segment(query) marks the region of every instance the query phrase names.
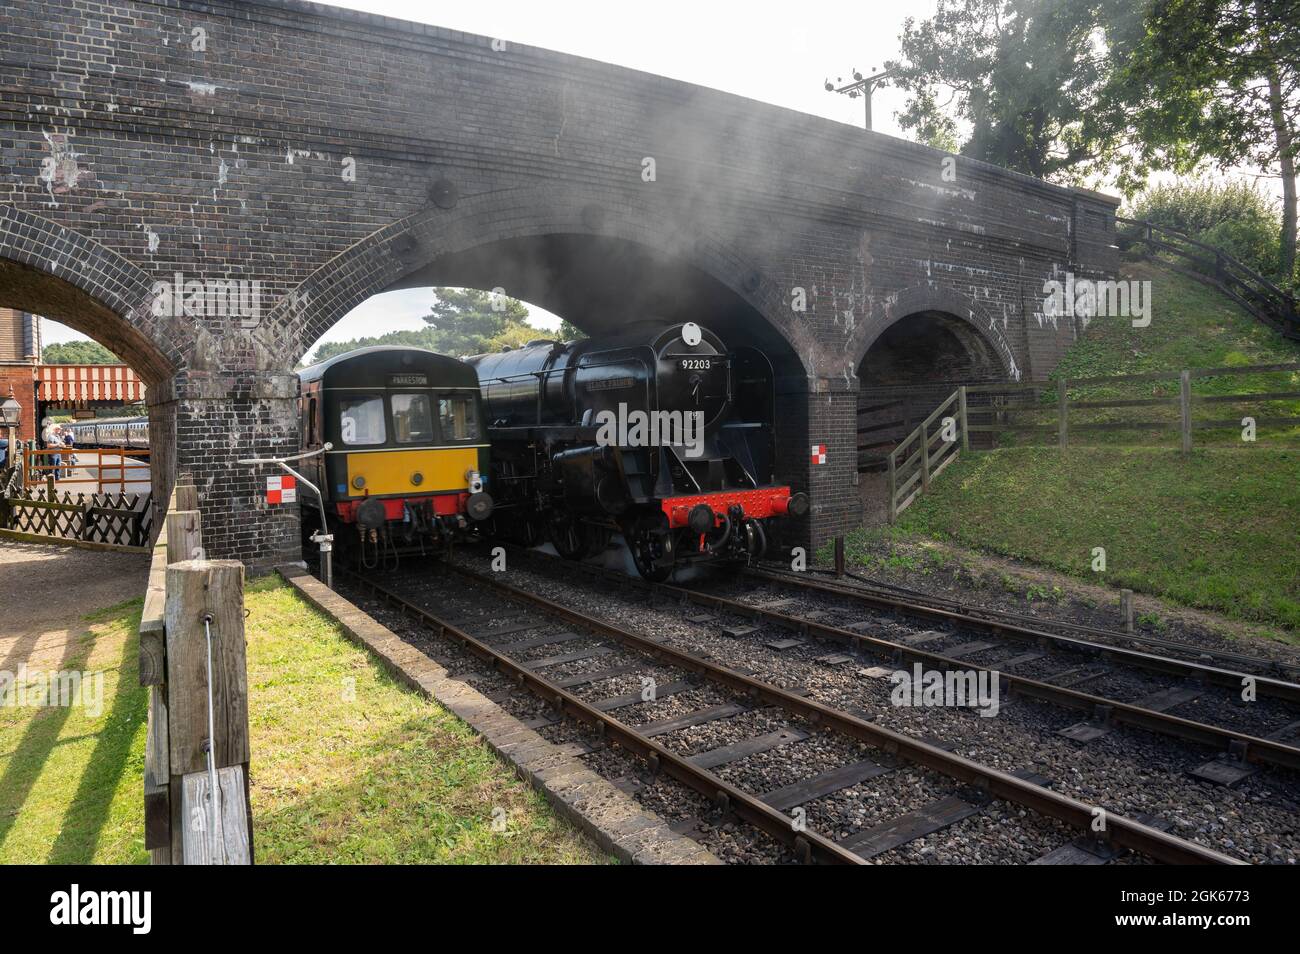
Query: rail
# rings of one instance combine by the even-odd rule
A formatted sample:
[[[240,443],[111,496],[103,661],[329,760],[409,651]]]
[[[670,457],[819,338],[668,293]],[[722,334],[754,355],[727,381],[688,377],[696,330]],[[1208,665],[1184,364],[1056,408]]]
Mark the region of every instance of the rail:
[[[1193,267],[1188,268],[1178,262],[1163,263],[1175,270],[1210,283],[1235,300],[1254,317],[1292,340],[1300,340],[1300,304],[1294,296],[1220,249],[1195,239],[1179,230],[1148,221],[1116,216],[1116,223],[1132,227],[1128,232],[1121,232],[1117,237],[1121,249],[1126,250],[1139,243],[1145,245],[1148,258],[1163,252]]]
[[[171,495],[163,527],[154,546],[140,629],[139,682],[150,690],[143,780],[145,845],[153,864],[251,864],[253,859],[251,811],[248,786],[249,747],[242,563],[205,559],[196,487],[178,484]]]
[[[888,518],[891,525],[903,511],[929,488],[931,481],[959,457],[960,452],[969,450],[969,428],[967,422],[967,386],[960,386],[954,391],[887,455],[888,495]],[[941,426],[931,431],[937,421]]]

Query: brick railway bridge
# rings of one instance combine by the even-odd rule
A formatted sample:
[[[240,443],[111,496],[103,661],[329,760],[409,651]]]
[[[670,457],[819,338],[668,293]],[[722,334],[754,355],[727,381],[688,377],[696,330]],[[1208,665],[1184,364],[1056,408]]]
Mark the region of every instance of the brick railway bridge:
[[[311,344],[358,303],[381,291],[416,285],[500,286],[597,334],[637,316],[701,320],[724,336],[765,346],[779,372],[779,470],[814,500],[803,538],[815,544],[858,524],[856,417],[859,384],[940,375],[951,379],[1042,378],[1079,331],[1041,313],[1042,282],[1053,275],[1110,276],[1116,267],[1113,198],[1055,186],[908,142],[661,77],[507,42],[292,0],[83,0],[6,0],[0,17],[0,305],[43,314],[85,332],[123,357],[148,385],[156,499],[163,500],[176,472],[192,473],[199,487],[208,552],[264,569],[298,553],[297,517],[291,508],[266,508],[253,473],[232,465],[237,457],[293,452],[298,442],[294,366]],[[156,305],[154,282],[175,280],[260,282],[261,307],[255,316],[174,316]],[[811,464],[811,444],[829,447],[825,465]]]

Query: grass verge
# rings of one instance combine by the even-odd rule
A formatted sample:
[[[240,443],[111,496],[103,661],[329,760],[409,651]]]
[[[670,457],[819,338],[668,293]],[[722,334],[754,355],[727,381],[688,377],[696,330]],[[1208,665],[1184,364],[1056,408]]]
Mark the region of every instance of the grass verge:
[[[583,836],[554,815],[541,797],[522,782],[457,718],[390,679],[331,622],[276,579],[251,582],[246,597],[255,848],[259,863],[599,863],[609,860]],[[147,695],[138,685],[138,631],[140,599],[89,616],[85,625],[32,646],[20,642],[3,647],[4,669],[79,670],[103,673],[101,706],[0,706],[0,863],[144,863],[142,785]]]
[[[1148,449],[1077,448],[1064,455],[1054,448],[1012,448],[960,458],[900,519],[897,532],[927,536],[1041,565],[1087,580],[1161,596],[1187,606],[1218,611],[1242,620],[1284,628],[1293,639],[1300,621],[1300,451],[1199,449],[1185,460],[1177,452]],[[1105,549],[1105,572],[1092,570],[1096,547]]]

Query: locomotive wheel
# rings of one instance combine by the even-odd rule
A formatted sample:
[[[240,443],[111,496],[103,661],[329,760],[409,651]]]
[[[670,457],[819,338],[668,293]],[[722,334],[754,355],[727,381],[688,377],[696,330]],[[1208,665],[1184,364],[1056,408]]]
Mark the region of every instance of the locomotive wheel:
[[[518,543],[528,548],[536,547],[544,541],[546,535],[541,519],[533,515],[529,515],[519,520],[514,528]]]
[[[549,522],[549,536],[556,550],[563,558],[571,560],[581,560],[590,554],[591,536],[585,524],[571,516],[564,516],[552,516]]]
[[[666,566],[657,564],[656,560],[663,555],[663,544],[667,537],[654,526],[640,523],[624,527],[624,536],[639,574],[645,579],[652,582],[663,582],[671,575],[673,568],[671,564]]]

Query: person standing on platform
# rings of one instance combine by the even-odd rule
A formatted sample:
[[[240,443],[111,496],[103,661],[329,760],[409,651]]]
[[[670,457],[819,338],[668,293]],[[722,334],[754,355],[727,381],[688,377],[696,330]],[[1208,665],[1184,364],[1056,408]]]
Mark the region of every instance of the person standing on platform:
[[[60,428],[58,424],[48,420],[42,432],[42,442],[47,450],[61,451],[63,443],[60,433]],[[53,469],[47,472],[52,473],[56,482],[62,478],[62,453],[55,453],[49,456],[49,463]]]

